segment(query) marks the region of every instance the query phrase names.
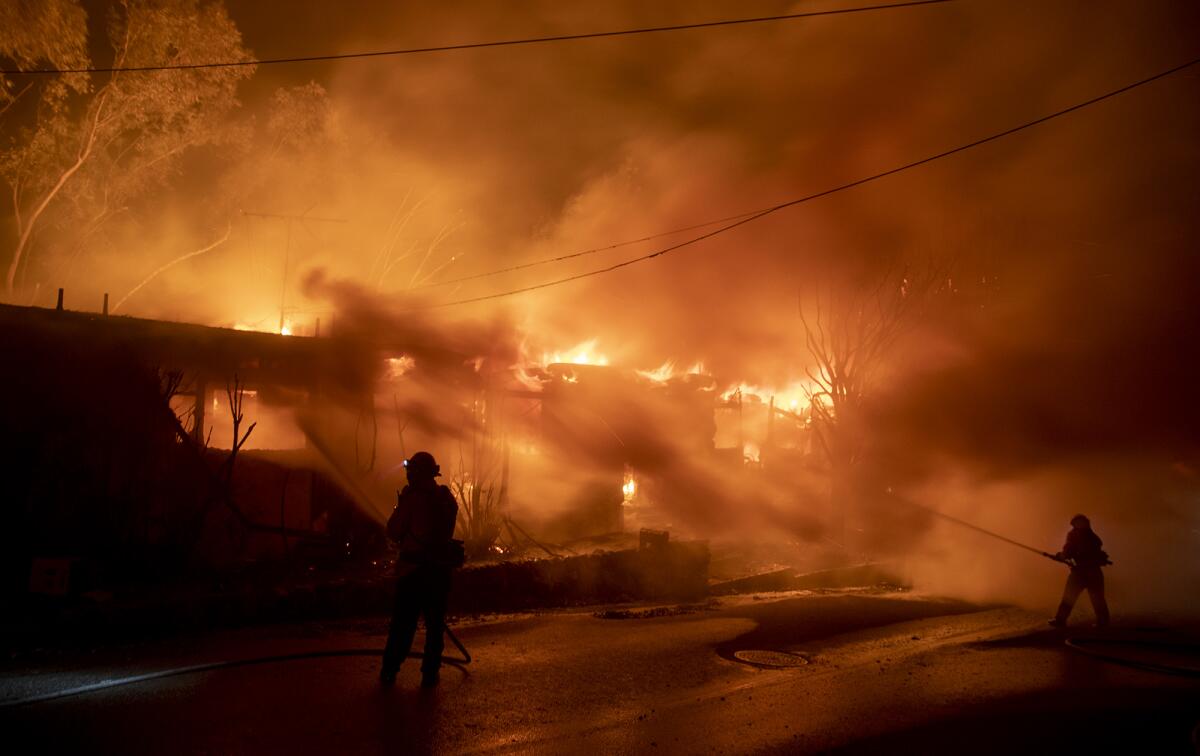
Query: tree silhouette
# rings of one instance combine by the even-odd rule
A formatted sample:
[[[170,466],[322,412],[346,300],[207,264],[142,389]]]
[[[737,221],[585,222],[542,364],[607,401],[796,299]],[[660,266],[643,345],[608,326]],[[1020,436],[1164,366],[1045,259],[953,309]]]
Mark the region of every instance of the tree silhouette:
[[[18,277],[38,247],[57,243],[77,248],[114,216],[127,211],[131,203],[168,180],[189,151],[231,138],[227,118],[237,107],[236,84],[253,73],[252,67],[165,71],[136,71],[39,77],[26,84],[4,80],[3,117],[16,122],[0,151],[0,176],[8,186],[14,230],[5,277],[6,297],[13,299]],[[21,65],[129,67],[249,59],[240,36],[221,3],[196,0],[122,0],[110,8],[106,32],[113,58],[95,64],[87,54],[86,17],[77,0],[52,0],[46,3],[6,3],[0,21],[0,56]]]
[[[851,479],[856,465],[862,460],[866,435],[861,412],[889,362],[898,341],[946,278],[946,274],[929,264],[919,268],[891,268],[875,276],[841,285],[832,284],[798,295],[798,311],[811,364],[806,370],[810,385],[807,389],[813,433],[829,465],[831,480],[831,511],[834,536],[844,541],[845,517],[852,493]]]

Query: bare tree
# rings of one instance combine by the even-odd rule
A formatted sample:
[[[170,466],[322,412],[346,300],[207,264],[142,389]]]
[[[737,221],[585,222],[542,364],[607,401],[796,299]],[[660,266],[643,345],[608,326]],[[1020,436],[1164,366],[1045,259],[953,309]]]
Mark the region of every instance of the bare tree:
[[[805,369],[810,383],[808,393],[812,430],[829,465],[831,480],[831,512],[835,537],[844,542],[845,515],[851,499],[850,479],[864,452],[865,430],[862,426],[862,411],[892,356],[893,348],[947,276],[930,264],[915,270],[909,267],[889,269],[865,283],[860,282],[840,286],[832,285],[798,295],[798,309],[811,366]]]
[[[159,368],[158,373],[160,388],[160,402],[171,408],[178,422],[177,426],[188,436],[195,437],[203,449],[208,449],[208,439],[199,438],[197,423],[199,419],[196,409],[201,400],[197,397],[188,401],[184,407],[176,409],[175,400],[178,395],[193,395],[196,390],[196,379],[187,382],[183,370]],[[210,426],[209,431],[210,438],[212,430]]]
[[[473,558],[483,555],[495,542],[500,533],[502,522],[501,504],[503,491],[493,471],[487,470],[478,479],[474,476],[479,468],[474,468],[460,455],[459,466],[450,479],[449,486],[460,504],[459,515],[460,531],[469,554]]]
[[[243,406],[245,395],[245,386],[235,373],[231,383],[227,383],[226,394],[232,422],[232,442],[230,454],[226,462],[229,472],[229,477],[232,478],[232,469],[236,456],[256,426],[258,422],[251,423],[244,433],[241,433],[241,425],[244,420]]]
[[[501,416],[495,404],[498,399],[497,393],[485,391],[477,395],[469,406],[470,437],[459,445],[458,464],[448,483],[460,504],[459,525],[468,554],[473,557],[481,556],[489,551],[500,534],[508,492],[508,446],[496,427]]]

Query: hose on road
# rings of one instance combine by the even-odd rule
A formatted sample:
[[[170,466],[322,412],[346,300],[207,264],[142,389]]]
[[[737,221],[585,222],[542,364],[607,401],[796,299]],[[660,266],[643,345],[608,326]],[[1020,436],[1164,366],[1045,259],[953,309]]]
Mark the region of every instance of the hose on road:
[[[97,692],[123,686],[167,678],[212,671],[259,665],[325,658],[348,657],[382,657],[383,649],[336,649],[233,660],[227,660],[167,669],[126,677],[102,680],[97,682],[26,697],[0,702],[0,709],[14,708]],[[472,662],[470,654],[453,633],[447,627],[447,635],[463,655],[462,659],[443,656],[441,662],[461,669]],[[421,659],[423,654],[411,652],[406,657]]]
[[[1129,639],[1087,638],[1075,637],[1065,639],[1065,645],[1072,650],[1101,660],[1163,674],[1194,676],[1200,676],[1200,645],[1183,643]],[[1150,661],[1096,648],[1104,645],[1132,647],[1143,650],[1157,651],[1180,654],[1191,657],[1192,665],[1173,664],[1163,661]]]

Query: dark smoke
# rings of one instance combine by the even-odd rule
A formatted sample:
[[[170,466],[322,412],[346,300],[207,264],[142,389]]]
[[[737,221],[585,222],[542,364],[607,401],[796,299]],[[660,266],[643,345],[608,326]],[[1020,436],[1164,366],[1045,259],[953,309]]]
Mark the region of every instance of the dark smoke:
[[[782,213],[709,241],[614,273],[479,305],[429,311],[420,307],[534,284],[654,250],[650,242],[540,268],[412,293],[411,287],[611,243],[764,206],[824,189],[1006,129],[1195,57],[1200,11],[1195,2],[973,3],[731,29],[442,55],[260,69],[241,92],[246,114],[268,122],[275,89],[318,82],[329,95],[315,136],[274,161],[251,149],[235,172],[206,155],[133,219],[113,223],[104,238],[45,268],[68,276],[69,302],[99,302],[103,291],[127,292],[164,261],[213,241],[229,220],[198,199],[237,195],[240,209],[345,220],[286,222],[236,215],[229,243],[167,272],[128,301],[129,314],[274,328],[283,308],[300,330],[331,326],[347,350],[331,373],[330,448],[354,450],[368,422],[356,400],[380,378],[379,339],[416,360],[408,393],[393,402],[418,437],[451,459],[475,426],[462,401],[527,357],[593,339],[616,366],[643,369],[702,361],[718,384],[791,385],[810,363],[796,315],[797,293],[849,287],[897,264],[932,259],[952,274],[951,292],[929,307],[892,352],[861,423],[870,453],[858,472],[866,516],[860,539],[874,555],[908,555],[921,584],[956,593],[1048,603],[1058,588],[1059,567],[871,497],[887,489],[1054,551],[1074,511],[1087,511],[1113,554],[1114,605],[1141,610],[1184,608],[1197,587],[1198,359],[1200,100],[1194,69],[977,150]],[[492,3],[410,4],[306,1],[290,4],[286,36],[275,3],[228,2],[248,46],[261,56],[354,51],[650,25],[730,16],[729,3],[526,3],[520,12]],[[784,481],[750,489],[693,451],[670,401],[646,398],[613,415],[634,463],[656,480],[678,521],[703,532],[736,524],[763,537],[822,536],[824,481]],[[774,1],[738,5],[736,13],[770,15],[809,7]],[[608,451],[581,449],[574,465],[608,470]],[[36,301],[46,305],[59,281],[48,273]],[[328,270],[303,284],[297,270]],[[377,456],[400,457],[395,438]]]

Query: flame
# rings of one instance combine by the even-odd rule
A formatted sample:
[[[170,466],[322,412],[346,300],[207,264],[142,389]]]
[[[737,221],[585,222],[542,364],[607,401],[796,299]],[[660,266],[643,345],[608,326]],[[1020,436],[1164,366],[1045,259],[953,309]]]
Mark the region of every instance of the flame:
[[[607,355],[597,352],[597,339],[591,339],[580,343],[563,352],[543,353],[542,365],[565,363],[581,365],[592,365],[607,366],[609,362]]]
[[[415,367],[415,362],[413,358],[405,355],[395,358],[387,358],[387,374],[389,378],[394,379],[400,378],[410,371]]]
[[[702,361],[697,362],[682,371],[676,370],[674,361],[669,360],[661,365],[657,368],[650,370],[636,370],[637,374],[652,381],[659,383],[665,383],[676,377],[686,375],[704,375],[704,365]]]
[[[274,333],[286,336],[291,336],[294,332],[294,326],[292,320],[285,320],[282,325],[278,327],[272,326],[264,326],[264,321],[260,320],[255,322],[239,321],[235,322],[232,326],[233,330],[267,333]]]
[[[758,444],[746,440],[743,445],[743,457],[747,460],[756,463],[761,462],[761,450]]]
[[[624,475],[624,481],[622,487],[623,498],[625,503],[631,502],[636,495],[637,489],[637,483],[633,474],[627,471]]]
[[[733,400],[739,392],[743,398],[752,397],[765,404],[773,400],[775,408],[799,414],[810,406],[809,393],[811,383],[804,381],[797,381],[781,388],[763,387],[742,382],[732,386],[722,393],[720,398],[727,402]]]
[[[523,363],[515,366],[513,371],[513,375],[521,386],[533,390],[540,390],[544,382],[544,372],[535,368],[527,363]]]
[[[660,383],[664,383],[670,380],[674,375],[674,363],[671,361],[667,361],[657,368],[652,370],[636,370],[637,374],[652,381]]]

